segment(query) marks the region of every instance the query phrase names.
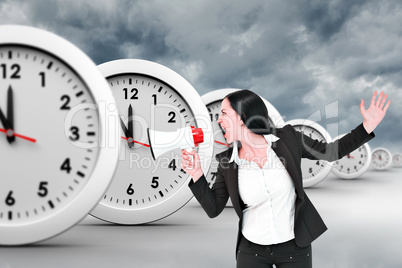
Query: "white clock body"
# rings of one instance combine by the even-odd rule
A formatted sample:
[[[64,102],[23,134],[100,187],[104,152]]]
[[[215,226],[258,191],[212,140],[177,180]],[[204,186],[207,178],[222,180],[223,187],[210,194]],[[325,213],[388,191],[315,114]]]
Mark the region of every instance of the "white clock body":
[[[220,126],[217,121],[221,113],[221,103],[225,96],[233,92],[240,90],[235,88],[226,88],[222,89],[214,90],[203,95],[202,98],[204,102],[207,107],[213,128],[214,146],[213,156],[211,167],[206,175],[206,179],[211,188],[215,180],[215,178],[218,165],[215,155],[228,149],[231,145],[227,144]],[[260,96],[267,108],[270,122],[272,124],[276,127],[284,127],[284,121],[280,113],[276,110],[274,106],[265,99]]]
[[[400,153],[396,153],[393,155],[392,162],[395,167],[402,167],[402,154]]]
[[[352,179],[356,178],[360,176],[366,172],[370,166],[371,162],[371,151],[370,147],[368,143],[365,143],[358,148],[347,155],[338,160],[333,162],[333,165],[331,171],[336,175],[341,178],[348,179]],[[344,136],[346,134],[341,134],[333,140],[336,140]]]
[[[200,157],[203,170],[207,172],[209,168],[213,152],[212,129],[207,110],[196,90],[182,77],[171,69],[153,62],[134,59],[126,59],[107,62],[98,66],[107,80],[117,102],[123,132],[127,129],[133,137],[122,137],[120,143],[121,152],[119,161],[113,181],[96,208],[90,213],[94,216],[103,220],[120,224],[141,224],[156,221],[173,213],[186,204],[193,196],[188,186],[191,177],[181,169],[181,148],[176,148],[165,153],[154,161],[149,147],[145,146],[150,144],[147,133],[148,128],[155,131],[173,132],[190,125],[203,130],[204,134],[204,142],[195,148]],[[131,146],[126,138],[133,138],[134,142]]]
[[[331,166],[329,162],[324,160],[318,160],[302,159],[301,164],[302,175],[303,181],[303,187],[307,188],[317,184],[323,180],[324,180],[331,170]],[[332,142],[332,139],[328,132],[322,126],[315,122],[307,119],[294,119],[285,123],[292,125],[296,130],[301,132],[313,139],[320,141],[324,141],[328,143]]]
[[[0,128],[0,245],[17,245],[37,242],[54,236],[68,229],[85,217],[96,204],[111,181],[118,160],[118,149],[115,145],[119,131],[114,124],[107,125],[109,119],[118,117],[114,100],[106,82],[95,65],[83,52],[67,41],[51,33],[31,27],[6,25],[0,27],[0,106],[2,114]]]
[[[372,151],[372,157],[371,166],[376,169],[379,170],[384,170],[390,167],[392,163],[392,156],[390,152],[390,151],[385,148],[379,147],[381,148],[377,148]]]

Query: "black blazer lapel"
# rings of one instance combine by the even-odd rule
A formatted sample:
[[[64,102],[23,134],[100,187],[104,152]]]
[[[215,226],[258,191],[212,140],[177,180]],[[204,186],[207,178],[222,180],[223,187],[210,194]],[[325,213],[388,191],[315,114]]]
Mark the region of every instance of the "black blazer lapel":
[[[231,148],[225,152],[224,156],[221,157],[220,162],[222,166],[224,174],[225,181],[230,198],[233,206],[236,212],[241,219],[242,217],[242,212],[245,207],[244,203],[241,199],[239,195],[238,182],[238,165],[234,162],[229,162],[232,155],[233,149]]]
[[[272,148],[283,164],[288,172],[294,183],[297,196],[303,203],[304,199],[304,192],[302,182],[302,177],[300,173],[298,172],[299,168],[298,169],[292,155],[289,150],[285,143],[280,139],[277,141],[272,143]]]

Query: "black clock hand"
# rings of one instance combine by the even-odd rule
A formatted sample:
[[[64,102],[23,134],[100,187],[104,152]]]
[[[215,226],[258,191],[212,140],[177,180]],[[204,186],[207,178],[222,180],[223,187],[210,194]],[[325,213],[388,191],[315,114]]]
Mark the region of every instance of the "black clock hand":
[[[133,144],[133,142],[129,142],[131,141],[129,139],[131,138],[132,140],[132,136],[131,134],[125,125],[121,118],[120,119],[120,123],[125,136],[126,137],[128,142],[129,148],[132,148]]]
[[[3,125],[4,129],[5,129],[6,137],[9,143],[10,143],[14,140],[9,138],[13,137],[13,135],[11,136],[10,137],[8,132],[11,131],[13,134],[13,131],[8,121],[5,117],[3,112],[0,107],[0,120]]]
[[[11,86],[11,84],[8,89],[7,96],[7,118],[9,125],[12,130],[14,130],[13,110],[13,92]],[[15,139],[14,134],[13,136],[9,137],[9,139],[12,143]]]
[[[133,112],[131,104],[130,104],[128,108],[128,128],[129,132],[133,135],[134,131],[133,126]],[[134,139],[134,137],[132,136],[130,137]]]

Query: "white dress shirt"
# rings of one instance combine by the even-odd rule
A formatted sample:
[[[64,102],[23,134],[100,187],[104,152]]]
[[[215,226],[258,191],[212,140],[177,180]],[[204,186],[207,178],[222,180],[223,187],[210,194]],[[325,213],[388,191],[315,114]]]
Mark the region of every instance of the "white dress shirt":
[[[273,142],[277,141],[279,138],[271,134],[264,136],[268,144],[266,153],[268,158],[262,169],[253,161],[248,161],[244,159],[239,159],[238,152],[237,143],[234,141],[232,156],[230,162],[235,161],[238,166],[238,181],[240,197],[247,206],[243,211],[243,217],[242,232],[245,238],[257,244],[266,245],[276,244],[288,241],[294,238],[294,215],[296,194],[294,185],[290,176],[280,160],[271,147]]]

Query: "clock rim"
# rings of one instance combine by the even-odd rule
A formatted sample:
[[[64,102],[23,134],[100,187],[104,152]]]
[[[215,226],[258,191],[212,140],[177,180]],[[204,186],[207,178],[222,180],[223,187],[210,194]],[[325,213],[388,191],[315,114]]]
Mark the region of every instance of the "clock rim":
[[[319,132],[325,139],[326,143],[328,143],[332,142],[332,139],[330,135],[326,129],[319,124],[311,120],[307,119],[293,119],[288,121],[287,120],[286,124],[290,124],[294,127],[299,125],[306,126],[313,128]],[[325,162],[326,166],[324,167],[319,175],[320,176],[315,176],[314,178],[306,180],[303,179],[303,188],[307,188],[315,185],[321,182],[327,177],[330,172],[332,167],[330,163],[331,162],[329,162],[325,160],[320,160]],[[305,159],[308,160],[310,159]]]
[[[99,123],[99,151],[95,165],[83,188],[79,191],[75,197],[55,212],[31,222],[12,225],[0,225],[0,245],[21,245],[34,243],[48,239],[67,231],[85,217],[97,203],[107,188],[115,171],[117,164],[119,147],[113,145],[113,141],[118,140],[120,129],[106,122],[112,117],[118,118],[117,110],[110,109],[113,105],[117,107],[108,85],[92,60],[76,46],[67,40],[51,32],[29,26],[13,25],[1,25],[0,30],[0,46],[23,46],[38,50],[60,60],[64,64],[80,78],[96,104]],[[101,106],[105,108],[101,110]]]
[[[187,104],[191,109],[198,127],[203,129],[204,135],[204,142],[198,145],[202,169],[205,175],[209,170],[213,152],[213,132],[207,109],[201,98],[195,98],[199,94],[191,84],[179,74],[171,69],[165,66],[155,62],[139,59],[120,59],[106,62],[98,65],[98,68],[105,78],[113,77],[130,74],[143,75],[158,80],[171,87]],[[164,218],[176,212],[190,201],[193,195],[187,184],[192,180],[189,174],[180,188],[168,198],[159,203],[146,208],[136,209],[132,209],[112,207],[100,201],[90,214],[95,217],[108,222],[125,225],[136,225],[153,222]]]
[[[363,146],[366,148],[367,154],[367,161],[359,171],[351,174],[344,173],[335,168],[335,161],[333,162],[331,172],[335,174],[337,176],[344,179],[354,179],[359,177],[366,172],[369,168],[371,164],[371,158],[372,156],[371,149],[368,143],[367,142],[362,145]],[[349,133],[343,133],[345,134],[341,134],[334,138],[334,140],[335,140],[339,139]]]

